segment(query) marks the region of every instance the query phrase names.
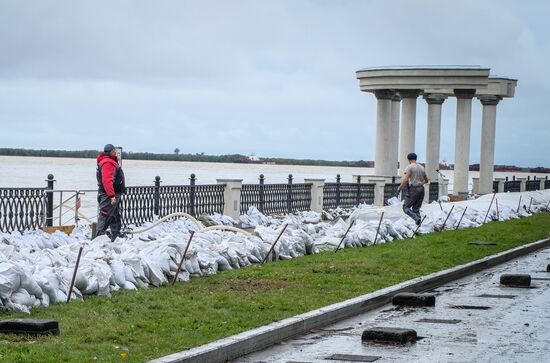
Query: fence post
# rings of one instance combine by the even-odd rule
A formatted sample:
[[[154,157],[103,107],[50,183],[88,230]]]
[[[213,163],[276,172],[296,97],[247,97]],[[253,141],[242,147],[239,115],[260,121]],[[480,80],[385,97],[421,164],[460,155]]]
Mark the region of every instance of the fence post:
[[[160,216],[160,176],[156,176],[155,178],[154,185],[155,189],[154,190],[154,210],[153,212],[157,217]]]
[[[341,178],[340,174],[337,174],[336,179],[336,207],[339,207],[340,205],[340,188]]]
[[[540,184],[539,186],[539,190],[544,190],[545,188],[545,179],[541,178],[539,180]]]
[[[264,213],[265,207],[265,188],[264,184],[265,178],[263,174],[260,174],[259,179],[259,193],[260,203],[259,208],[261,213]]]
[[[287,197],[287,209],[288,213],[292,213],[292,184],[293,178],[292,174],[289,174],[288,178]]]
[[[217,184],[225,184],[224,193],[224,205],[223,214],[228,216],[238,221],[240,216],[241,208],[241,197],[242,185],[243,179],[216,179]]]
[[[196,177],[194,173],[193,172],[190,176],[190,192],[189,201],[190,199],[189,208],[189,214],[193,216],[195,216],[195,189]]]
[[[519,177],[516,179],[520,181],[520,192],[525,192],[526,190],[526,178],[524,177]]]
[[[439,186],[439,195],[442,196],[448,196],[448,189],[449,179],[443,179]]]
[[[498,183],[498,187],[497,191],[498,193],[502,193],[504,192],[504,188],[505,178],[498,177],[500,178],[495,178],[495,182],[496,180]]]
[[[54,205],[53,198],[54,200],[53,192],[47,192],[46,197],[46,226],[53,226],[53,203]],[[53,174],[49,174],[46,181],[47,185],[46,190],[53,190],[55,180]]]
[[[472,193],[476,195],[479,195],[480,190],[479,188],[479,184],[480,178],[478,177],[473,177],[472,180],[473,185],[472,186]]]
[[[359,174],[357,177],[357,188],[356,203],[355,203],[357,207],[360,203],[361,185],[361,177]]]
[[[369,178],[367,181],[371,183],[375,183],[374,198],[374,205],[379,206],[384,206],[384,187],[386,183],[386,178],[384,177],[378,177],[374,176]]]
[[[322,213],[323,209],[323,194],[325,182],[325,179],[306,179],[303,181],[307,184],[312,183],[311,190],[311,199],[310,210],[318,213]]]

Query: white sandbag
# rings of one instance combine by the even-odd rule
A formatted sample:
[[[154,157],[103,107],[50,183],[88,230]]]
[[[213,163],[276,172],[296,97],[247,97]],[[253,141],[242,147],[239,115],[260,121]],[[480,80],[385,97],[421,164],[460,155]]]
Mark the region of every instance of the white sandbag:
[[[119,260],[111,260],[109,263],[114,281],[118,286],[123,287],[125,286],[126,282],[126,280],[125,267],[123,262]]]
[[[30,307],[34,306],[34,302],[31,298],[31,295],[24,289],[21,288],[11,294],[10,299],[13,303],[23,305]]]
[[[21,269],[21,288],[25,289],[29,294],[33,295],[37,298],[41,298],[43,293],[42,290],[30,273],[23,269]]]
[[[2,262],[0,265],[0,298],[5,299],[9,298],[11,295],[13,293],[19,289],[21,284],[21,273],[20,269],[16,266],[8,262]]]

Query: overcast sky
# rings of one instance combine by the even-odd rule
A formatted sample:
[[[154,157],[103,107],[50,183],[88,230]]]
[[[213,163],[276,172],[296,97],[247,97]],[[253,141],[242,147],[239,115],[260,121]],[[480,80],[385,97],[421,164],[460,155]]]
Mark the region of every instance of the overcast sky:
[[[176,147],[187,153],[227,154],[231,153],[254,154],[259,156],[347,160],[374,160],[376,103],[374,95],[360,92],[355,72],[361,68],[385,65],[479,65],[491,68],[492,74],[519,79],[515,98],[502,100],[497,109],[496,163],[530,166],[550,165],[550,130],[548,104],[550,100],[550,1],[395,1],[265,1],[16,1],[0,0],[0,147],[71,149],[99,149],[106,143],[120,144],[128,151],[172,152]],[[453,162],[456,99],[450,98],[443,105],[441,158]],[[479,162],[481,122],[481,105],[475,99],[472,114],[471,163]],[[426,104],[419,97],[417,115],[417,151],[422,162],[425,158]]]

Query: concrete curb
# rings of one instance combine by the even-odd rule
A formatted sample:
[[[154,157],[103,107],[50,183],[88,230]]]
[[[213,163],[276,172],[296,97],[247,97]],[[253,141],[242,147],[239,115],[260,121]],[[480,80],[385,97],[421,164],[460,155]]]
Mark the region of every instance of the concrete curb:
[[[397,293],[406,292],[421,292],[455,280],[530,253],[550,246],[550,239],[545,239],[502,252],[476,261],[414,279],[395,285],[355,298],[318,309],[235,335],[201,346],[152,360],[149,363],[222,363],[265,348],[284,340],[297,336],[367,311],[372,310],[391,302],[392,297]]]

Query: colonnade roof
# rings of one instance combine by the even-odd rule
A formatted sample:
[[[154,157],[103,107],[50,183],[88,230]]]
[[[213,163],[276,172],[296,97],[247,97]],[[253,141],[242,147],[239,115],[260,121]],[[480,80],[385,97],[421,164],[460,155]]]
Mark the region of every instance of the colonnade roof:
[[[502,97],[513,97],[517,80],[500,77],[490,77],[490,69],[478,66],[390,66],[382,67],[365,68],[356,72],[356,76],[360,83],[360,91],[371,92],[379,90],[417,90],[421,93],[440,93],[452,96],[456,90],[475,90],[475,95],[494,95]]]

